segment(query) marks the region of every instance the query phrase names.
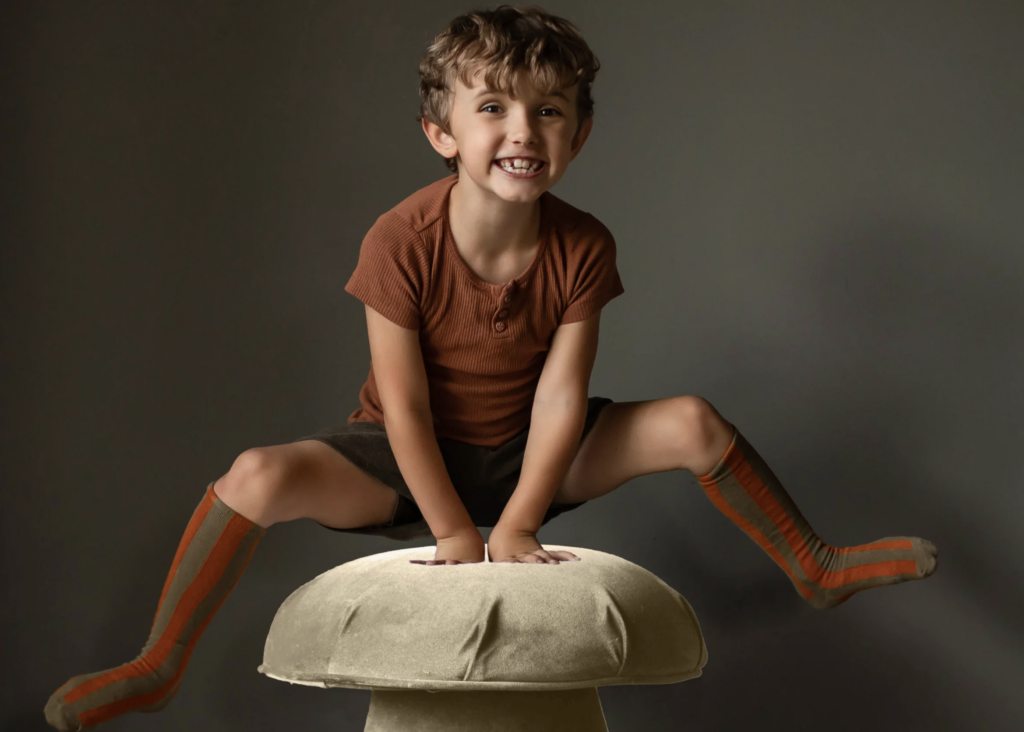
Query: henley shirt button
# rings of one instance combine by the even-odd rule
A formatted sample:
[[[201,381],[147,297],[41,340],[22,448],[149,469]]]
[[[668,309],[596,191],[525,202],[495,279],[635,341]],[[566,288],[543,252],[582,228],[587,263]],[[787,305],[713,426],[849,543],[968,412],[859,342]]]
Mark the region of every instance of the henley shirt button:
[[[498,317],[503,318],[508,314],[508,310],[502,309],[497,313]]]
[[[510,297],[507,295],[503,297],[503,302],[507,304],[510,302]]]
[[[504,331],[505,327],[505,323],[503,322],[497,322],[495,326],[496,330],[500,332]]]

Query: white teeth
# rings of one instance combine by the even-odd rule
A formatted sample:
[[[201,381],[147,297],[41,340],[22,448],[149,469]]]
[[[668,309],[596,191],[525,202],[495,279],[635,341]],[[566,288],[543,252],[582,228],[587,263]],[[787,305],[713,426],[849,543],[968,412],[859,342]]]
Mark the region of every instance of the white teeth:
[[[543,163],[537,162],[532,164],[528,161],[521,159],[507,159],[499,161],[499,165],[505,170],[509,172],[534,172],[540,168]]]

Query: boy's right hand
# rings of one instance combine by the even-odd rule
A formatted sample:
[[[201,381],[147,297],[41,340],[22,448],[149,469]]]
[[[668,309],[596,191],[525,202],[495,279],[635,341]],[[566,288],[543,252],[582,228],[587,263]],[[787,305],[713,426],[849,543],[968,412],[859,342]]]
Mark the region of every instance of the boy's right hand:
[[[410,560],[410,563],[424,564],[428,566],[450,565],[464,563],[479,563],[484,561],[485,555],[485,543],[479,530],[473,527],[473,531],[438,539],[434,560]]]

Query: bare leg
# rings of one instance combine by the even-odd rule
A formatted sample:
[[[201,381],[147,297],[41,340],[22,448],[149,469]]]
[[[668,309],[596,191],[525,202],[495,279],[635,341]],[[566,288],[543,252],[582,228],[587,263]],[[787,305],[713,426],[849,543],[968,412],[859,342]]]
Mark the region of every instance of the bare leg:
[[[334,528],[355,528],[385,523],[393,514],[399,496],[394,490],[362,471],[332,448],[316,440],[306,440],[295,443],[247,450],[238,457],[229,472],[215,482],[215,492],[228,507],[264,527],[281,522],[307,517]]]

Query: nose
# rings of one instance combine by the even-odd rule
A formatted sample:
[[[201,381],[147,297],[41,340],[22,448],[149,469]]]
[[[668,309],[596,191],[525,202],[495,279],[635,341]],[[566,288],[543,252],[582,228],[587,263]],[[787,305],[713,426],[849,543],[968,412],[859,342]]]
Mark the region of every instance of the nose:
[[[536,130],[536,121],[526,109],[519,107],[515,112],[508,115],[508,128],[507,133],[510,140],[526,145],[534,145],[538,140],[538,136]]]

